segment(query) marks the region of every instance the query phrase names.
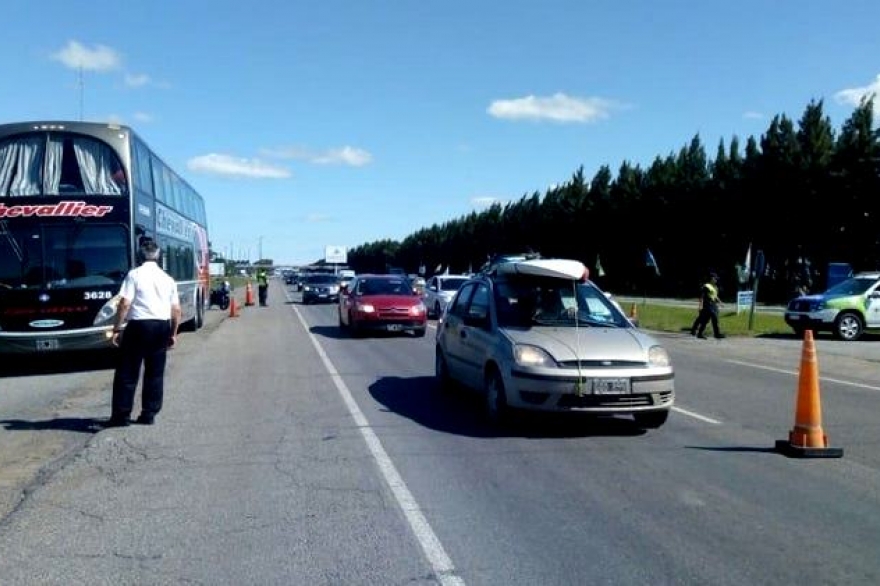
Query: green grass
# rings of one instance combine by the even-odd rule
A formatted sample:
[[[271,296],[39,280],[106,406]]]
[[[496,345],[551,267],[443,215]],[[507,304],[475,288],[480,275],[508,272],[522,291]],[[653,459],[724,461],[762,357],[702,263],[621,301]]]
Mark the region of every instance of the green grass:
[[[739,314],[734,311],[726,311],[722,309],[719,316],[719,323],[722,333],[728,336],[753,336],[779,334],[791,335],[794,331],[785,323],[782,314],[754,312],[752,327],[749,329],[749,312],[745,311]],[[688,332],[697,314],[696,308],[680,307],[666,305],[642,303],[635,303],[639,326],[645,329],[670,332]],[[707,335],[712,335],[711,324],[707,326]],[[631,305],[625,305],[624,308],[628,314],[631,310]]]

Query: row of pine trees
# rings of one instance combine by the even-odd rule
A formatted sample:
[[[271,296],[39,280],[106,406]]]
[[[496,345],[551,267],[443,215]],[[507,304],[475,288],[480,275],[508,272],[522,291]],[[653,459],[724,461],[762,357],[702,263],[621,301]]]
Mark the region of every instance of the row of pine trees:
[[[813,291],[824,289],[825,270],[830,262],[849,263],[855,271],[880,269],[880,132],[874,126],[873,97],[863,100],[836,132],[820,101],[811,101],[796,124],[783,114],[775,116],[760,139],[750,136],[743,146],[736,136],[728,141],[721,140],[711,160],[698,134],[676,153],[656,157],[647,169],[624,161],[615,172],[603,164],[589,180],[579,168],[568,181],[544,193],[525,194],[517,201],[501,204],[416,231],[401,241],[380,240],[349,249],[348,264],[358,272],[383,271],[388,266],[403,266],[407,272],[467,272],[478,269],[492,255],[532,250],[546,257],[577,258],[591,268],[591,278],[607,291],[692,298],[709,271],[720,274],[723,297],[731,298],[736,290],[750,286],[742,281],[741,265],[761,251],[766,261],[759,283],[759,297],[765,302],[785,302],[801,286]]]

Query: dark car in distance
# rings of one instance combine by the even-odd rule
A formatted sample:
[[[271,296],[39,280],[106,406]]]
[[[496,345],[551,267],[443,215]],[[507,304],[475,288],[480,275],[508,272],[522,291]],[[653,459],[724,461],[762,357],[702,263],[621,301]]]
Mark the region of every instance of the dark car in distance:
[[[302,300],[302,304],[323,303],[336,303],[339,299],[339,292],[340,288],[338,278],[332,274],[324,274],[316,273],[304,277],[301,284]]]

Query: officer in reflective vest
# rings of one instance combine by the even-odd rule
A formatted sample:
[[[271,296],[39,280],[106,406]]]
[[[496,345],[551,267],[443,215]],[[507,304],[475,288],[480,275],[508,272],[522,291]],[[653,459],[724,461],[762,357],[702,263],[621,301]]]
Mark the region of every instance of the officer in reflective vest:
[[[691,335],[695,335],[697,338],[706,339],[705,330],[709,322],[711,321],[714,337],[718,339],[726,337],[721,333],[718,321],[718,312],[721,302],[719,297],[718,282],[718,277],[716,273],[711,273],[708,280],[701,288],[700,308],[698,315],[691,328]]]

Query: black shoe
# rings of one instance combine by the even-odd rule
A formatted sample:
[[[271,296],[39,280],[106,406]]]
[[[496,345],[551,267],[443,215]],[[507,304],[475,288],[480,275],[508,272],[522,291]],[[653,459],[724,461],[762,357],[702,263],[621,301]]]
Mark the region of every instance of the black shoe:
[[[130,420],[128,416],[123,417],[121,416],[111,416],[111,418],[104,422],[103,427],[107,428],[120,427],[125,427],[131,424]]]
[[[718,334],[714,336],[717,339],[721,339],[726,338],[726,335],[722,334]]]
[[[707,337],[703,334],[697,334],[697,336],[696,337],[700,339],[707,339]]]
[[[153,425],[155,421],[153,415],[142,414],[137,418],[136,423],[142,425]]]

